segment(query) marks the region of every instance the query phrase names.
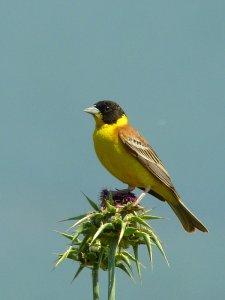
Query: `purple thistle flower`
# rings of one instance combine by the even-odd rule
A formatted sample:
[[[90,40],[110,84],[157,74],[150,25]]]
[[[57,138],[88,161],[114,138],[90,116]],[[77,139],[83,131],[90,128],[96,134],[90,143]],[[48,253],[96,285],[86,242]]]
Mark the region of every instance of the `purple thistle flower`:
[[[104,209],[107,200],[111,200],[112,199],[114,205],[118,207],[119,206],[123,206],[134,202],[138,199],[137,198],[134,193],[128,192],[126,193],[118,191],[112,191],[105,189],[103,189],[100,194],[101,207],[103,207]]]

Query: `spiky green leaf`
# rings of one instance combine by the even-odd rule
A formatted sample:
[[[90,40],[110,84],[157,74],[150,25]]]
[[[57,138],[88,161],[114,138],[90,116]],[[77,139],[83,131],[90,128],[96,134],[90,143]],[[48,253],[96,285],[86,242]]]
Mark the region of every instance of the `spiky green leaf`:
[[[83,224],[80,224],[80,225],[75,232],[72,239],[72,242],[76,242],[76,241],[78,237],[82,232],[84,228]]]
[[[150,237],[147,233],[143,232],[140,232],[140,236],[141,234],[143,238],[144,238],[146,246],[147,246],[148,253],[149,253],[150,262],[151,268],[152,266],[152,246]]]
[[[61,222],[70,221],[77,220],[81,219],[87,215],[88,214],[83,214],[81,215],[80,215],[73,217],[65,219],[58,221]]]
[[[102,224],[97,231],[94,236],[91,242],[91,245],[97,237],[106,229],[113,229],[113,225],[110,223],[104,223],[106,224]]]
[[[168,266],[169,266],[169,263],[164,251],[160,241],[156,235],[152,232],[151,234],[151,238],[154,242],[157,247],[163,256]]]
[[[132,254],[127,251],[121,251],[120,253],[124,255],[129,259],[135,262],[136,260],[136,258],[135,257],[131,255]]]
[[[70,240],[74,239],[73,238],[73,236],[69,234],[64,233],[59,231],[56,231],[56,232],[65,237],[69,239]]]
[[[138,273],[139,279],[142,280],[141,273],[140,264],[138,254],[138,245],[134,245],[133,248],[135,259],[136,266]]]
[[[108,211],[110,213],[115,213],[116,211],[116,207],[111,204],[110,201],[106,201],[107,212]]]
[[[99,211],[100,211],[100,209],[98,205],[93,201],[85,194],[83,192],[83,194],[87,200],[94,210]]]
[[[133,274],[132,266],[130,260],[127,255],[121,253],[117,255],[116,258],[117,259],[118,259],[124,262],[127,266],[132,274]]]
[[[140,217],[138,216],[133,216],[129,219],[132,223],[132,221],[135,222],[136,222],[149,228],[151,228],[151,226]]]
[[[88,245],[88,241],[90,238],[91,237],[86,235],[83,239],[79,246],[79,250],[77,251],[82,252],[87,245]]]
[[[117,244],[118,245],[119,245],[121,240],[123,237],[127,224],[128,223],[121,220],[120,222],[121,224],[121,229],[119,237]]]
[[[77,271],[72,279],[71,283],[75,280],[84,268],[84,266],[80,265]]]
[[[59,264],[60,264],[68,257],[70,252],[72,248],[72,246],[71,246],[61,255],[60,256],[60,257],[57,261],[55,265],[56,268]]]
[[[133,234],[137,231],[137,228],[129,226],[128,225],[125,229],[124,236],[129,236]]]
[[[130,269],[126,269],[128,268],[124,265],[125,264],[119,263],[115,266],[121,269],[123,271],[134,281],[134,280],[132,273],[128,270]]]
[[[91,215],[92,214],[86,214],[88,215],[84,215],[86,216],[84,217],[78,221],[69,228],[70,230],[82,223],[87,220],[90,219]]]
[[[140,217],[145,220],[152,220],[159,219],[163,219],[163,218],[158,216],[152,215],[141,215]]]

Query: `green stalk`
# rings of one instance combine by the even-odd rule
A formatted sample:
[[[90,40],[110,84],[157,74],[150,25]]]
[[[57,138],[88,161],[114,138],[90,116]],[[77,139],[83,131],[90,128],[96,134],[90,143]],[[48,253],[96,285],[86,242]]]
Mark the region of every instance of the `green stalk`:
[[[93,293],[93,300],[99,300],[99,268],[98,264],[95,264],[92,269],[92,277]]]
[[[108,263],[108,300],[115,300],[115,257],[117,246],[117,242],[116,240],[112,240],[110,244],[109,254]]]

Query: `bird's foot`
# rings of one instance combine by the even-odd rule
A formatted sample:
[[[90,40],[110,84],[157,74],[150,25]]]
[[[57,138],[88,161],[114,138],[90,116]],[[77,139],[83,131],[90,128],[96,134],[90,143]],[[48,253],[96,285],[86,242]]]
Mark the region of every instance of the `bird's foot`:
[[[144,192],[142,192],[135,202],[134,201],[133,206],[137,206],[141,200],[145,197],[146,194],[150,191],[151,187],[146,187],[148,188],[145,188]]]

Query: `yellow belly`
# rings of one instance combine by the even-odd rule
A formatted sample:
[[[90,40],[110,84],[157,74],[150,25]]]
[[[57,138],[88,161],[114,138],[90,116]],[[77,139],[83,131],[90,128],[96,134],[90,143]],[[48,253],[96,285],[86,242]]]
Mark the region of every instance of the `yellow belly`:
[[[94,144],[96,153],[99,159],[103,165],[110,173],[123,182],[131,186],[136,187],[143,187],[143,188],[151,186],[153,188],[157,184],[156,179],[135,157],[130,154],[121,141],[117,135],[113,133],[115,128],[106,124],[99,129],[96,129],[93,136],[94,140]]]

